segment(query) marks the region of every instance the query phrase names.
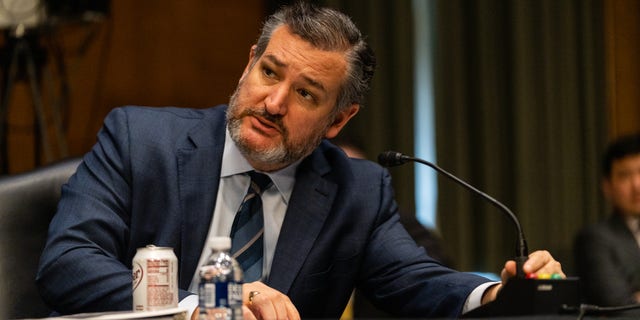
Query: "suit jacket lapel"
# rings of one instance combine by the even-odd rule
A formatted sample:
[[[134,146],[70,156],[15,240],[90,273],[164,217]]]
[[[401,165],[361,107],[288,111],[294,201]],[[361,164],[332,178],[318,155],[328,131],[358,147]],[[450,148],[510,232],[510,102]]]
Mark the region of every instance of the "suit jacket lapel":
[[[329,171],[330,167],[320,152],[316,151],[299,166],[294,188],[280,233],[267,284],[272,287],[282,292],[287,293],[302,266],[330,211],[337,189],[336,185],[321,176]]]
[[[221,164],[224,147],[225,132],[224,117],[224,109],[214,111],[216,118],[205,117],[202,122],[189,133],[189,137],[182,146],[179,146],[177,153],[179,193],[183,220],[181,228],[181,251],[179,255],[180,271],[180,288],[187,288],[191,281],[201,255],[209,229],[212,217],[219,184]]]

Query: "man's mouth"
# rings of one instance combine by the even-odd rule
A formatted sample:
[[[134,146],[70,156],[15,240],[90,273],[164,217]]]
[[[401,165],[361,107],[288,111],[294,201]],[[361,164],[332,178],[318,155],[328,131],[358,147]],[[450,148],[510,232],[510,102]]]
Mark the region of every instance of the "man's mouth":
[[[265,118],[258,115],[250,115],[250,121],[253,127],[264,134],[271,135],[282,133],[282,131],[279,125]]]

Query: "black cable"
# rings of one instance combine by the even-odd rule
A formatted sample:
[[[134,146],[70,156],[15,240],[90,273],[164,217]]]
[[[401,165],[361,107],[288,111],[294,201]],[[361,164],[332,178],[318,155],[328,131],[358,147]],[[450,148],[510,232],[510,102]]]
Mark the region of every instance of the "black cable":
[[[627,311],[629,310],[640,309],[640,304],[632,304],[619,306],[607,307],[603,307],[595,305],[587,304],[581,304],[579,308],[579,314],[577,319],[582,320],[586,314],[604,314],[614,312]]]

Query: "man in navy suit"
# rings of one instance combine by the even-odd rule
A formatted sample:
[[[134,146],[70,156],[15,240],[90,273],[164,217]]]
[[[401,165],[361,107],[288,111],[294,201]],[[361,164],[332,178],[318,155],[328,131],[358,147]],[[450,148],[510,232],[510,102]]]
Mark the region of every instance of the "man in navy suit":
[[[64,189],[57,213],[52,222],[37,279],[43,298],[60,313],[131,309],[131,261],[138,248],[149,244],[172,247],[179,260],[180,304],[196,307],[197,267],[208,253],[205,243],[208,236],[229,235],[236,210],[250,182],[246,172],[254,170],[268,174],[274,184],[262,194],[264,210],[264,260],[261,280],[243,284],[244,319],[339,318],[354,287],[358,287],[378,306],[396,315],[418,317],[453,317],[494,299],[502,284],[444,267],[417,246],[400,223],[388,172],[377,164],[365,160],[349,159],[342,151],[324,139],[333,138],[358,111],[373,74],[375,59],[360,33],[348,17],[336,11],[300,3],[283,9],[269,18],[256,45],[251,48],[248,63],[228,106],[199,110],[172,108],[119,108],[108,114],[97,142]],[[563,273],[559,265],[546,250],[532,253],[524,267],[525,272]],[[503,282],[515,274],[515,262],[509,260],[502,272]]]
[[[640,303],[640,133],[623,136],[617,139],[608,146],[603,156],[602,171],[602,191],[612,207],[612,213],[604,220],[592,225],[587,226],[579,232],[575,239],[574,248],[576,270],[582,281],[584,297],[587,303],[604,306],[617,306]]]

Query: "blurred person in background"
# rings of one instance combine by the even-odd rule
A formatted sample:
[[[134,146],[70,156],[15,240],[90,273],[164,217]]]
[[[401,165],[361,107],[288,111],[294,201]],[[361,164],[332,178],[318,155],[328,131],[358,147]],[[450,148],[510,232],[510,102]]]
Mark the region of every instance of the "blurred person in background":
[[[640,133],[621,137],[610,144],[604,152],[602,164],[602,190],[612,209],[612,213],[604,220],[583,228],[576,237],[574,247],[577,274],[580,278],[586,303],[602,306],[616,306],[640,303]]]

